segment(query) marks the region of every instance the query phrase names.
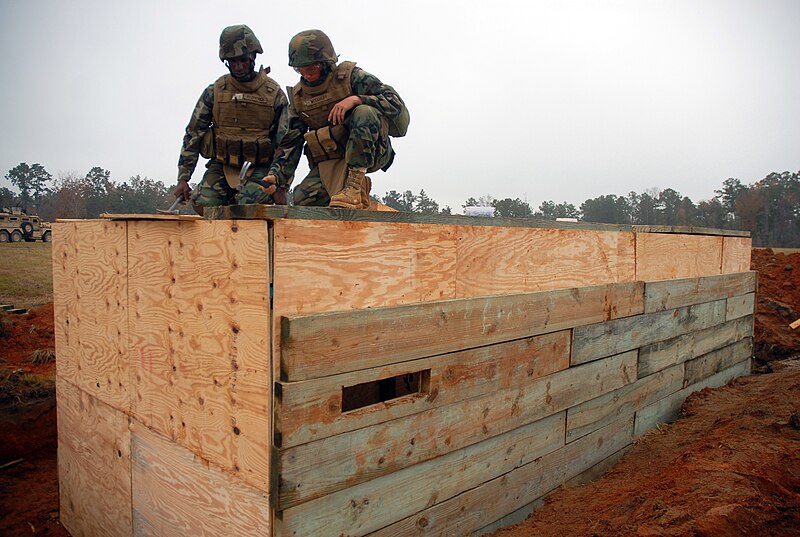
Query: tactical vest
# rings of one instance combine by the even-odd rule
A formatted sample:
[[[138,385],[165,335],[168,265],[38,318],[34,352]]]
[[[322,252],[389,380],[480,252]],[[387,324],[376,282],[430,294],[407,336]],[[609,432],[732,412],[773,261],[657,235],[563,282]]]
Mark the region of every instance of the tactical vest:
[[[246,82],[238,81],[228,74],[221,77],[214,84],[213,120],[214,128],[214,147],[212,152],[216,160],[234,166],[241,166],[246,160],[260,166],[271,164],[275,149],[269,136],[275,113],[274,106],[279,87],[277,83],[267,76],[268,70],[262,69],[253,80]]]
[[[312,131],[328,125],[328,115],[335,104],[352,94],[351,75],[356,65],[355,62],[342,62],[333,71],[324,82],[317,86],[310,86],[302,80],[292,88],[292,104],[299,117]]]

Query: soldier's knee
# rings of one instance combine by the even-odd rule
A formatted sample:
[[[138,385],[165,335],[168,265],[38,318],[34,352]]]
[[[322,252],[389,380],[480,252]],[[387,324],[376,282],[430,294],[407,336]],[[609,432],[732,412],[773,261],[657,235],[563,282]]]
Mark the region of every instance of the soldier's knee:
[[[371,124],[380,125],[380,117],[378,111],[374,108],[370,106],[361,104],[355,107],[352,112],[350,118],[351,128],[360,125],[373,125]]]

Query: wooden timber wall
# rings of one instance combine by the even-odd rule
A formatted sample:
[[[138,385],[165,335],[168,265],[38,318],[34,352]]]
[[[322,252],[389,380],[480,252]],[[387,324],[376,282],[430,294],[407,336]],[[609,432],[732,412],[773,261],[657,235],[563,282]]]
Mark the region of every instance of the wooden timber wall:
[[[290,212],[232,221],[173,218],[64,221],[55,225],[53,258],[57,330],[60,488],[63,524],[75,535],[458,535],[492,529],[527,513],[538,498],[570,479],[614,461],[639,433],[674,417],[681,402],[692,391],[749,372],[755,275],[749,271],[750,238],[732,235],[702,235],[710,230],[645,229],[566,225],[561,228],[485,225],[458,218],[432,222],[399,222],[396,215],[360,218],[321,218],[342,211]],[[343,389],[412,373],[424,375],[419,392],[343,412]]]

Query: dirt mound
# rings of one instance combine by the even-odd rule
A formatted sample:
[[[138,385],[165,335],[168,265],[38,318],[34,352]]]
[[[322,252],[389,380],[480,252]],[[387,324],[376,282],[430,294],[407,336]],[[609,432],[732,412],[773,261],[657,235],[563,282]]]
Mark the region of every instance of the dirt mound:
[[[548,497],[546,504],[520,525],[497,532],[497,537],[519,537],[535,535],[541,537],[628,535],[637,536],[679,536],[800,535],[800,366],[800,362],[794,361],[791,367],[784,366],[774,373],[741,378],[717,390],[704,390],[689,397],[683,407],[683,418],[674,424],[652,432],[631,448],[619,464],[599,480],[583,486],[560,490]]]
[[[785,254],[768,249],[753,249],[751,267],[759,273],[759,285],[755,324],[755,354],[758,365],[763,365],[773,360],[800,354],[800,328],[793,330],[787,325],[800,318],[800,253]]]

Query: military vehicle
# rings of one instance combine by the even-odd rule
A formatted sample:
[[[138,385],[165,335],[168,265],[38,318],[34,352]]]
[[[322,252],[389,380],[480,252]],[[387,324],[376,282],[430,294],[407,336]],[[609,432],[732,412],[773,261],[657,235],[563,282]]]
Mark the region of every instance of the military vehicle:
[[[38,215],[30,215],[21,209],[16,207],[14,208],[3,208],[0,212],[0,242],[17,242],[26,241],[30,242],[38,240],[45,242],[50,242],[52,235],[49,222],[42,222]]]

